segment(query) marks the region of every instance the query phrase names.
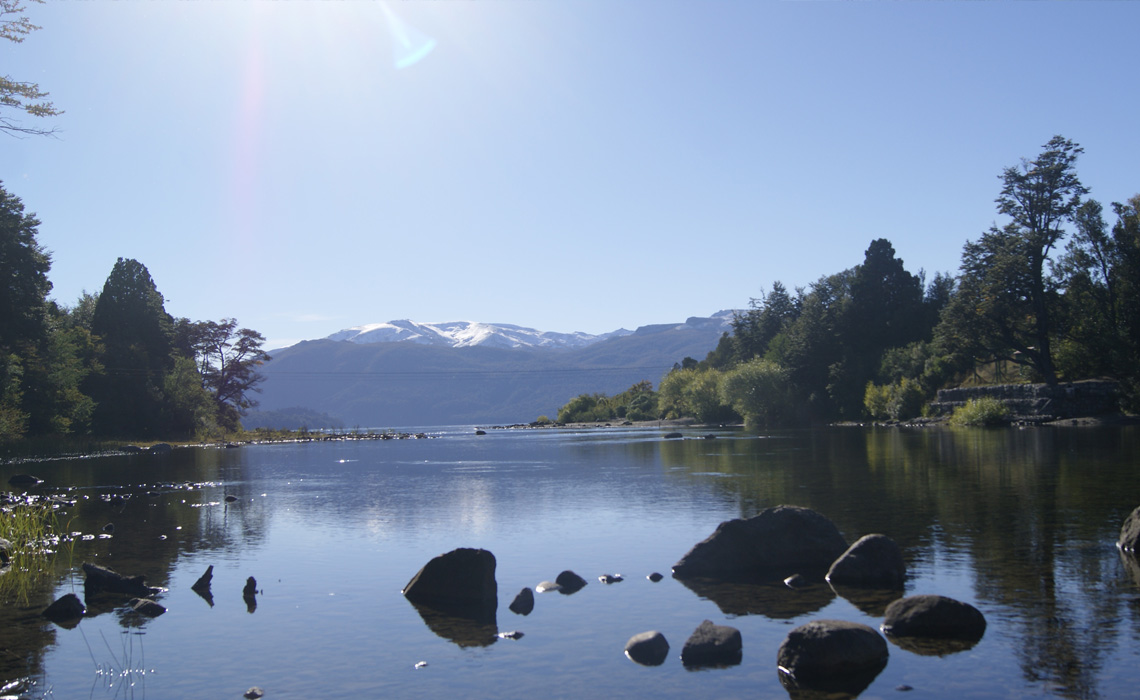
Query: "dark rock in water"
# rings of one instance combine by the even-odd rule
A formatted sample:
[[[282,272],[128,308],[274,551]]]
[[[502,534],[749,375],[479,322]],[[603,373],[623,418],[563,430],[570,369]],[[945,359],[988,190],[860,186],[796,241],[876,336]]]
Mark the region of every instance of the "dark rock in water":
[[[902,637],[907,636],[952,639],[978,640],[985,634],[986,622],[983,614],[973,606],[947,597],[936,595],[915,595],[895,601],[887,607],[881,629],[886,635]]]
[[[120,450],[125,453],[140,453],[144,451],[142,447],[135,445],[126,445],[120,448]]]
[[[647,576],[648,580],[655,583],[660,581],[664,578],[663,575],[657,572],[653,572]]]
[[[486,431],[485,431],[481,429],[477,429],[474,434],[478,436],[486,435]]]
[[[12,487],[24,487],[37,486],[43,483],[43,479],[27,474],[19,474],[11,477],[8,482]]]
[[[838,558],[831,566],[826,577],[828,582],[837,585],[868,588],[883,588],[902,589],[905,583],[906,567],[901,550],[891,538],[880,534],[869,534],[859,539]]]
[[[523,632],[515,630],[516,631],[502,632],[498,633],[497,637],[501,639],[507,639],[516,640],[520,639],[525,636]]]
[[[698,577],[717,579],[764,576],[779,580],[793,573],[824,572],[847,548],[847,543],[832,522],[821,514],[806,508],[783,505],[767,509],[747,520],[737,519],[721,523],[713,534],[693,547],[673,568],[674,576],[680,578]]]
[[[209,565],[207,569],[204,573],[192,586],[192,590],[197,591],[209,590],[211,586],[213,574],[213,565]]]
[[[249,576],[243,590],[243,597],[254,597],[258,592],[256,578]]]
[[[509,606],[509,610],[517,614],[525,616],[530,614],[533,610],[535,601],[533,592],[528,586],[519,592]]]
[[[115,530],[115,527],[114,523],[108,523],[103,526],[102,531],[109,534],[113,534]]]
[[[1122,550],[1128,552],[1136,552],[1140,546],[1140,507],[1136,507],[1124,521],[1120,534],[1117,545]]]
[[[69,593],[57,599],[42,612],[42,616],[55,623],[60,624],[77,621],[85,615],[86,609],[82,602],[75,594]]]
[[[625,579],[619,574],[604,574],[599,577],[599,581],[605,584],[610,584],[623,581]]]
[[[167,443],[156,443],[149,448],[149,452],[152,454],[161,455],[171,453],[173,449],[171,445]]]
[[[264,691],[259,687],[255,686],[248,689],[242,696],[248,700],[256,700],[264,696]]]
[[[625,655],[636,663],[647,666],[659,666],[666,660],[670,647],[664,635],[657,631],[648,631],[631,637],[625,646]]]
[[[225,503],[232,503],[237,501],[238,500],[236,496],[230,495],[226,495],[224,499]]]
[[[587,585],[587,581],[571,570],[565,570],[558,575],[555,580],[559,587],[559,592],[567,595],[572,594],[580,590]]]
[[[680,432],[671,432],[664,435],[664,439],[682,439],[684,435]]]
[[[889,657],[888,645],[881,635],[871,627],[847,621],[831,620],[816,620],[796,628],[790,632],[778,650],[777,661],[782,684],[789,689],[811,690],[828,693],[846,693],[853,697],[863,691],[885,666]]]
[[[686,642],[682,650],[681,659],[684,666],[726,666],[740,664],[742,657],[742,639],[739,630],[728,626],[719,626],[706,619],[699,625]]]
[[[703,439],[709,440],[712,439],[716,439],[717,436],[714,434],[705,434],[704,436],[703,434]]]
[[[129,601],[129,604],[134,611],[149,617],[156,617],[165,613],[167,609],[154,600],[143,598],[136,598]]]
[[[86,574],[85,587],[85,595],[89,597],[103,592],[120,594],[143,598],[148,598],[162,591],[145,585],[145,577],[140,575],[129,577],[124,576],[108,568],[87,563],[83,563],[82,568]]]
[[[496,561],[493,553],[482,549],[460,548],[433,558],[419,571],[403,589],[403,593],[410,602],[439,609],[450,614],[462,617],[483,618],[489,613],[493,618],[497,605],[497,583],[495,577]]]

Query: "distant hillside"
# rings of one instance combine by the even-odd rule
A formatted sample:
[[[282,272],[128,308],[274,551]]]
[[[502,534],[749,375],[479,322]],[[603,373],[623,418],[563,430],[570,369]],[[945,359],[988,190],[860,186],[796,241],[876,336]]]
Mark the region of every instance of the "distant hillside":
[[[646,326],[627,334],[617,334],[576,348],[535,346],[499,347],[493,344],[458,346],[412,342],[353,342],[329,339],[306,341],[272,353],[273,360],[262,367],[264,376],[259,411],[266,412],[300,406],[338,418],[347,425],[374,428],[420,425],[513,423],[530,421],[541,415],[554,416],[560,406],[577,394],[599,392],[614,394],[643,379],[657,384],[670,368],[687,356],[703,359],[729,327],[730,315],[715,318],[693,318],[681,324]]]

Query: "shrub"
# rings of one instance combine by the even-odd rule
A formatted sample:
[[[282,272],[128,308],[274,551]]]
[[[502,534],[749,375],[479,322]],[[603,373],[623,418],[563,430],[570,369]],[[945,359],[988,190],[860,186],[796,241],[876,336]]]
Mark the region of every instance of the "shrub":
[[[991,397],[980,397],[975,399],[969,399],[965,404],[954,411],[950,419],[951,425],[960,426],[993,426],[1008,423],[1010,418],[1009,408],[999,400]]]

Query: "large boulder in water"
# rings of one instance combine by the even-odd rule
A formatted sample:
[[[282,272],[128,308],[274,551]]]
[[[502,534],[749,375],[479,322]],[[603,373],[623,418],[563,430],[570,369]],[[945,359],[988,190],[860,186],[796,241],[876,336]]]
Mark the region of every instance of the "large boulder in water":
[[[629,639],[625,647],[625,653],[628,658],[639,664],[647,666],[659,666],[666,660],[670,647],[663,634],[656,630],[637,634]]]
[[[856,695],[864,689],[884,667],[889,657],[888,645],[881,635],[871,627],[853,622],[836,620],[816,620],[797,627],[788,634],[778,651],[777,662],[783,685],[790,687]]]
[[[42,612],[42,616],[55,623],[63,625],[76,622],[86,614],[86,609],[82,602],[74,593],[68,593],[55,601]]]
[[[1136,507],[1126,519],[1123,524],[1117,544],[1120,549],[1127,552],[1137,552],[1140,548],[1140,507]]]
[[[901,588],[905,585],[906,567],[901,550],[891,538],[881,534],[870,534],[861,538],[848,549],[831,565],[826,578],[828,582],[837,585],[865,588],[875,588],[894,589]]]
[[[986,628],[986,621],[982,613],[971,605],[941,595],[917,595],[897,600],[887,607],[881,629],[887,635],[976,640],[983,636]]]
[[[677,578],[698,577],[720,579],[763,577],[782,579],[792,574],[814,572],[821,576],[847,548],[847,544],[832,521],[810,509],[794,506],[782,505],[767,509],[749,519],[737,519],[721,523],[713,534],[695,546],[674,565],[673,572]]]
[[[83,562],[82,568],[86,575],[85,584],[85,596],[93,596],[103,592],[119,594],[142,598],[149,598],[161,592],[161,589],[146,586],[144,575],[124,576],[109,568]]]
[[[497,607],[497,583],[495,577],[496,561],[493,553],[482,549],[460,548],[433,558],[419,571],[403,589],[403,593],[410,602],[462,615],[466,611],[470,611],[474,617],[483,617],[489,609],[492,615]]]

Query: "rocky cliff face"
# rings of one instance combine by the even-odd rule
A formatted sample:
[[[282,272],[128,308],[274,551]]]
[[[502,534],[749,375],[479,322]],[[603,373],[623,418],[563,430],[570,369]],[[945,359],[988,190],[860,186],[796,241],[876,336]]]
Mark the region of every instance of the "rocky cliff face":
[[[1114,381],[1091,380],[1054,385],[1042,384],[1011,384],[938,390],[936,401],[930,404],[931,410],[938,414],[949,414],[968,400],[983,397],[996,398],[1008,406],[1016,419],[1039,421],[1076,417],[1101,415],[1119,411],[1119,385]]]

